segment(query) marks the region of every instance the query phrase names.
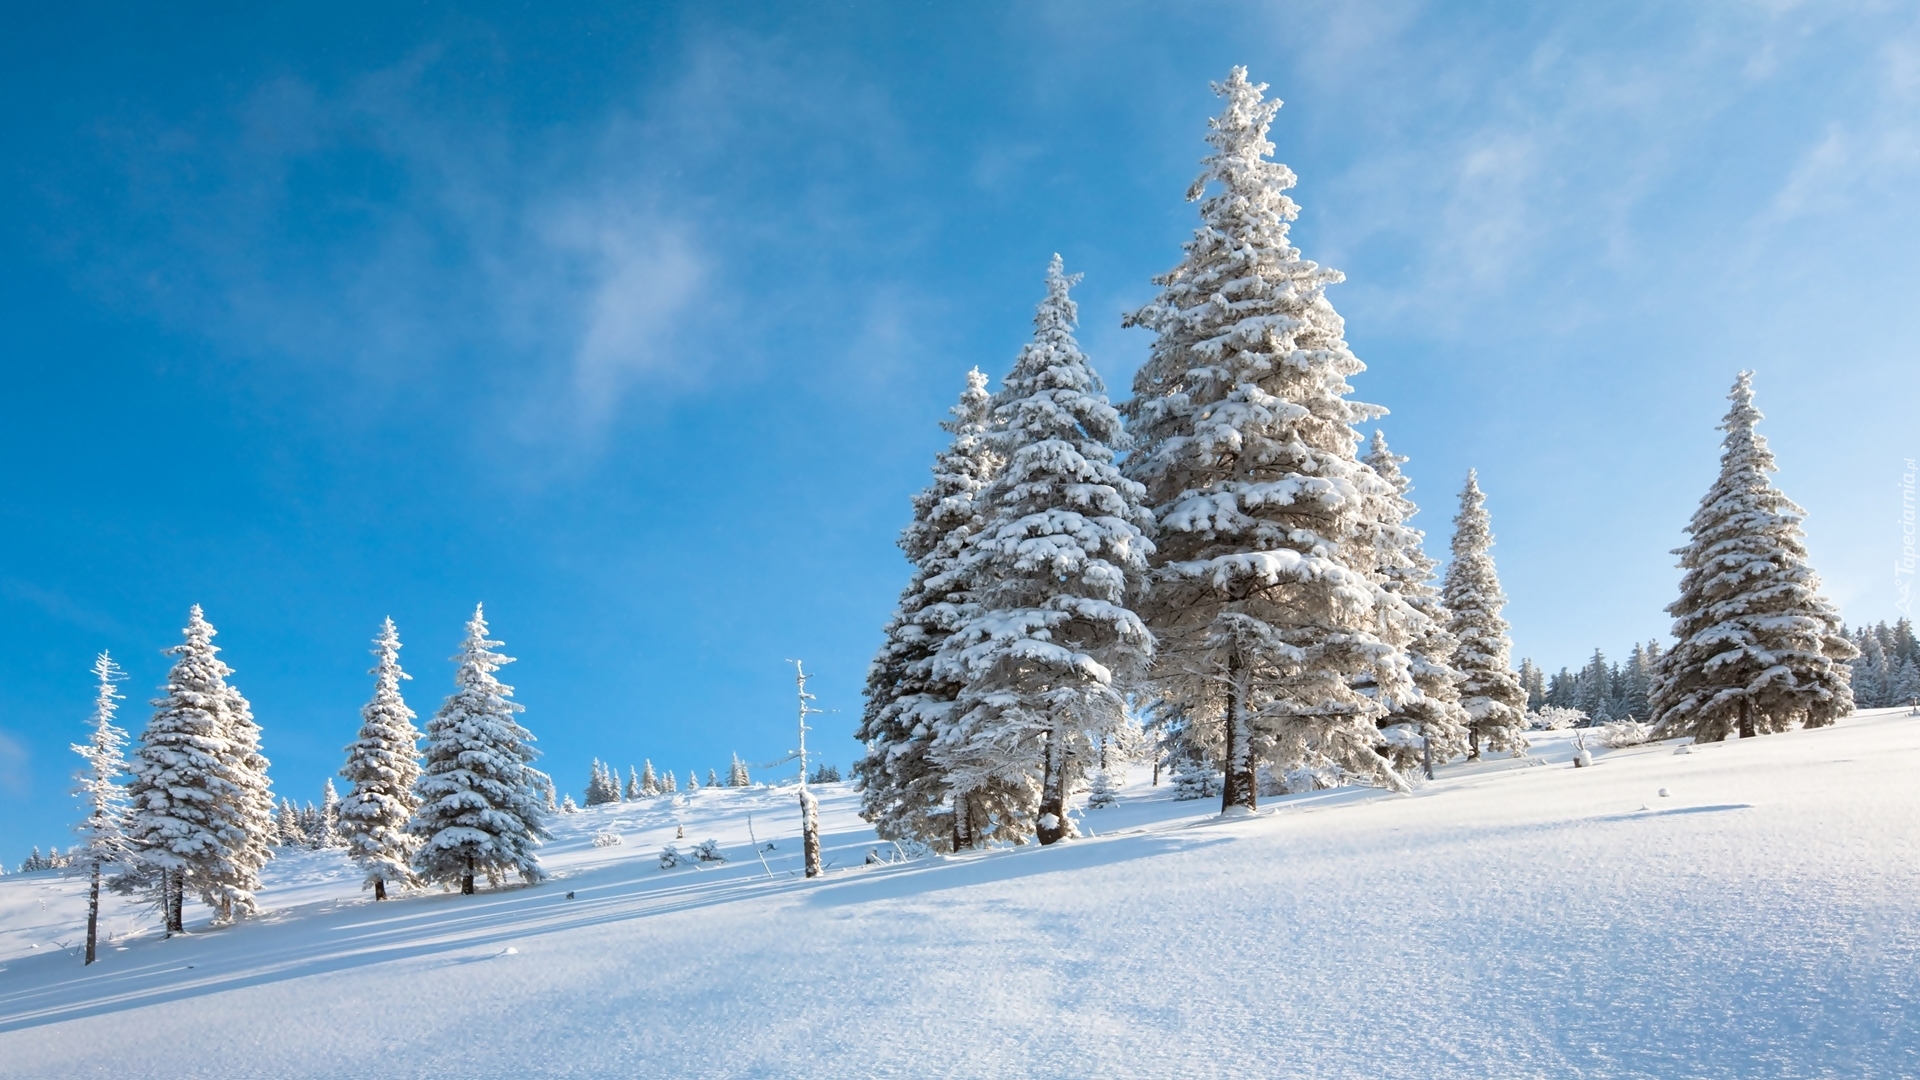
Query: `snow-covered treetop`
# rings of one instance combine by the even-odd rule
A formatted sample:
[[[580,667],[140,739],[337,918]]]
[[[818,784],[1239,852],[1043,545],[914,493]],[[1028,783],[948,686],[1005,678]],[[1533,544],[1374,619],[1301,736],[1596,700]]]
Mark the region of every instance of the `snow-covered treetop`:
[[[1442,602],[1461,621],[1471,621],[1482,636],[1498,635],[1503,641],[1509,627],[1499,614],[1507,602],[1498,580],[1497,573],[1490,551],[1494,541],[1484,495],[1477,482],[1477,470],[1470,470],[1461,498],[1460,509],[1454,520],[1455,529],[1451,546],[1452,559],[1446,573]]]
[[[1045,579],[1044,593],[1075,594],[1114,603],[1123,599],[1130,575],[1143,572],[1153,545],[1144,536],[1152,517],[1140,504],[1144,489],[1120,473],[1114,451],[1127,445],[1120,414],[1107,402],[1104,385],[1072,334],[1078,310],[1069,292],[1079,275],[1067,276],[1058,253],[1049,262],[1045,297],[1035,310],[1033,339],[1021,350],[995,401],[990,439],[1005,462],[987,497],[994,516],[983,528],[966,559],[974,566],[996,565],[997,590],[1028,594],[1027,579]],[[1062,618],[1087,618],[1110,623],[1113,632],[1144,642],[1148,636],[1131,613],[1073,603],[1063,598],[1044,602]],[[1041,598],[1034,593],[1018,606]]]
[[[1393,512],[1389,521],[1384,523],[1379,536],[1381,551],[1379,570],[1391,585],[1412,600],[1428,591],[1424,584],[1431,578],[1438,563],[1423,551],[1424,533],[1409,522],[1419,511],[1411,496],[1412,482],[1399,467],[1410,459],[1391,451],[1383,432],[1376,430],[1364,461],[1392,488],[1389,498]]]
[[[1227,100],[1208,137],[1214,148],[1188,197],[1202,198],[1201,225],[1186,244],[1182,264],[1158,279],[1160,295],[1124,320],[1157,333],[1148,361],[1134,377],[1134,399],[1125,406],[1138,449],[1127,465],[1128,474],[1146,485],[1161,528],[1159,543],[1177,571],[1233,591],[1243,579],[1260,588],[1283,580],[1316,581],[1350,592],[1347,602],[1366,607],[1371,589],[1349,575],[1371,569],[1386,513],[1377,503],[1394,492],[1356,458],[1360,435],[1353,425],[1384,414],[1380,407],[1349,400],[1348,377],[1365,370],[1344,341],[1344,324],[1323,293],[1344,276],[1304,259],[1287,234],[1298,207],[1283,192],[1295,182],[1290,169],[1265,159],[1274,149],[1265,136],[1277,106],[1238,67],[1215,91]]]
[[[952,537],[951,548],[966,536],[965,528],[976,513],[972,502],[992,477],[996,462],[986,440],[992,396],[986,390],[987,376],[975,368],[968,373],[967,386],[942,427],[954,435],[952,443],[935,457],[933,482],[914,497],[915,520],[903,531],[899,544],[911,562],[923,564]]]
[[[1187,195],[1201,200],[1202,224],[1186,244],[1182,264],[1156,280],[1163,292],[1124,321],[1158,332],[1152,355],[1135,378],[1132,414],[1137,437],[1154,444],[1167,437],[1166,425],[1190,426],[1205,456],[1230,455],[1242,449],[1238,432],[1251,421],[1312,427],[1309,445],[1352,455],[1360,437],[1350,426],[1383,414],[1385,409],[1348,400],[1346,378],[1365,369],[1344,343],[1344,323],[1323,296],[1326,286],[1345,280],[1343,274],[1308,261],[1290,243],[1289,228],[1299,209],[1285,193],[1296,181],[1289,167],[1266,159],[1275,149],[1266,136],[1280,101],[1262,99],[1266,85],[1250,83],[1240,66],[1214,91],[1227,100],[1208,137],[1214,149]],[[1249,382],[1258,384],[1267,394],[1249,394],[1226,409],[1209,408]],[[1177,441],[1158,452],[1176,458],[1192,451]]]
[[[1798,527],[1806,512],[1773,486],[1768,476],[1778,468],[1765,436],[1755,429],[1764,416],[1753,403],[1752,371],[1741,371],[1727,397],[1732,404],[1718,428],[1725,432],[1720,476],[1695,513],[1687,531],[1695,536],[1695,545],[1705,542],[1710,547],[1719,540],[1743,537],[1778,536],[1804,556]],[[1701,550],[1700,556],[1711,555],[1710,550]]]

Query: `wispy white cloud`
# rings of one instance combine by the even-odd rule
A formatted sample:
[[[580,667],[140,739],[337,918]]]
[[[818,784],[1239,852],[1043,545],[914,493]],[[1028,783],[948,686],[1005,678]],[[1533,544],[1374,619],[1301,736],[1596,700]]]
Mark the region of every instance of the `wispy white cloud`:
[[[738,376],[765,335],[747,324],[831,307],[820,238],[851,242],[848,219],[873,212],[832,183],[852,169],[900,167],[901,127],[883,93],[830,66],[809,66],[780,46],[736,35],[693,35],[671,72],[622,95],[599,113],[560,127],[517,127],[482,104],[449,103],[434,79],[441,66],[461,62],[436,46],[332,88],[282,76],[257,86],[220,115],[133,125],[109,139],[127,187],[126,221],[106,225],[76,261],[104,294],[141,296],[158,317],[211,338],[248,364],[290,364],[346,381],[363,402],[365,387],[385,388],[393,408],[418,404],[413,391],[466,385],[516,419],[509,427],[523,442],[591,442],[638,388],[669,396],[706,387],[717,364]],[[743,213],[742,184],[784,195],[780,215]],[[739,289],[783,269],[779,283],[752,309],[736,302]],[[804,161],[789,170],[767,148]]]
[[[17,797],[29,794],[30,754],[22,742],[4,730],[0,730],[0,792]]]

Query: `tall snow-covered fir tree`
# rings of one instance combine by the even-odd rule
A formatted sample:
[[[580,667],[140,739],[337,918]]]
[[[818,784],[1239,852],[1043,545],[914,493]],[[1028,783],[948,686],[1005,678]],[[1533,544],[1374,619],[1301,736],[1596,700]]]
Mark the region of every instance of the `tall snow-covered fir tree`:
[[[386,899],[389,885],[403,888],[416,881],[410,863],[420,841],[406,830],[418,804],[412,788],[420,776],[418,744],[421,734],[412,724],[417,714],[406,705],[400,687],[401,680],[411,678],[401,667],[397,657],[401,645],[394,622],[388,617],[375,641],[375,686],[372,699],[360,710],[363,722],[355,741],[346,746],[347,759],[340,775],[352,785],[338,809],[338,833],[364,875],[363,887],[373,889],[376,901]]]
[[[1782,731],[1797,724],[1812,727],[1828,725],[1854,708],[1847,662],[1858,656],[1833,605],[1820,594],[1818,578],[1809,563],[1801,526],[1805,512],[1776,488],[1768,476],[1777,469],[1766,439],[1754,429],[1762,416],[1753,403],[1752,372],[1742,371],[1729,394],[1732,405],[1720,427],[1725,433],[1720,473],[1687,526],[1690,541],[1675,552],[1684,571],[1679,598],[1666,609],[1674,618],[1675,646],[1658,661],[1648,705],[1662,737],[1687,735],[1704,742]]]
[[[98,683],[88,742],[70,747],[86,763],[78,776],[77,794],[87,810],[76,830],[82,841],[73,854],[74,863],[86,869],[89,881],[88,918],[84,962],[89,965],[97,959],[97,932],[101,883],[108,868],[125,863],[132,851],[127,839],[128,807],[125,789],[119,779],[126,772],[125,750],[128,735],[114,723],[119,701],[123,698],[115,686],[126,677],[105,651],[98,655],[92,669]]]
[[[302,814],[289,799],[282,797],[275,815],[275,842],[282,846],[306,846],[309,840],[305,828],[305,824]]]
[[[978,497],[981,523],[962,551],[958,570],[974,610],[941,646],[934,673],[962,687],[953,710],[938,722],[934,755],[957,799],[971,800],[976,791],[1030,791],[1037,805],[1006,807],[1021,816],[998,822],[1048,844],[1073,835],[1065,802],[1098,762],[1098,744],[1126,727],[1125,694],[1142,681],[1152,654],[1152,636],[1130,606],[1142,583],[1153,546],[1144,533],[1151,525],[1140,485],[1123,476],[1114,458],[1128,444],[1119,413],[1107,402],[1104,385],[1072,335],[1078,313],[1058,254],[1047,270],[1045,298],[1036,309],[1034,339],[1022,349],[994,402],[989,441],[1004,464]]]
[[[1479,758],[1483,744],[1494,751],[1521,757],[1527,748],[1526,692],[1512,668],[1509,626],[1500,614],[1506,603],[1491,551],[1494,541],[1484,495],[1477,482],[1477,475],[1471,469],[1460,499],[1451,546],[1452,558],[1445,572],[1441,601],[1452,617],[1449,627],[1457,642],[1453,665],[1465,676],[1460,686],[1461,701],[1470,718],[1469,757]]]
[[[339,796],[330,777],[323,783],[323,796],[319,811],[319,831],[313,842],[317,848],[326,849],[342,846],[342,842],[338,832]]]
[[[647,796],[653,796],[661,793],[661,788],[649,758],[643,762],[643,767],[640,777],[641,794]]]
[[[862,813],[884,839],[920,841],[940,850],[963,849],[988,839],[1016,839],[1009,829],[1018,802],[1006,784],[997,783],[974,789],[971,805],[955,805],[945,769],[931,757],[937,726],[949,717],[961,683],[935,670],[934,658],[949,634],[973,612],[958,565],[966,543],[980,525],[976,499],[997,472],[1001,460],[987,438],[991,405],[986,376],[975,368],[943,428],[954,438],[935,458],[932,482],[913,498],[914,517],[897,542],[914,568],[867,675],[863,720],[856,734],[866,751],[852,769],[862,794]]]
[[[423,841],[413,860],[414,871],[427,882],[459,883],[462,893],[473,894],[478,874],[495,881],[512,872],[530,884],[545,878],[535,850],[548,836],[543,811],[546,776],[534,768],[533,735],[514,718],[525,708],[511,700],[512,689],[493,674],[512,659],[491,650],[503,642],[489,640],[483,610],[477,605],[456,660],[456,689],[427,724],[424,768],[413,790],[420,803],[408,830]]]
[[[254,910],[259,871],[272,855],[268,845],[275,834],[266,760],[258,751],[258,731],[245,698],[225,681],[233,671],[218,658],[219,648],[211,644],[216,632],[197,604],[192,608],[182,644],[167,650],[176,660],[129,766],[130,838],[153,888],[168,932],[184,929],[183,898],[191,890],[227,921]]]
[[[1350,400],[1347,378],[1365,369],[1345,343],[1343,322],[1324,294],[1344,276],[1301,257],[1288,236],[1298,206],[1284,193],[1296,180],[1265,137],[1278,106],[1238,67],[1215,90],[1226,101],[1207,138],[1213,149],[1187,196],[1200,202],[1201,221],[1177,267],[1157,279],[1160,295],[1124,320],[1157,335],[1125,408],[1137,446],[1127,462],[1127,474],[1145,485],[1158,526],[1152,583],[1143,610],[1159,642],[1158,690],[1187,721],[1187,740],[1225,773],[1223,809],[1256,806],[1259,768],[1277,772],[1302,767],[1403,789],[1405,782],[1375,748],[1387,701],[1411,700],[1409,644],[1422,618],[1378,574],[1383,524],[1394,516],[1392,487],[1358,459],[1358,425],[1385,410]]]
[[[1438,563],[1424,549],[1424,532],[1409,523],[1418,510],[1410,496],[1412,484],[1399,467],[1409,459],[1390,450],[1383,433],[1376,429],[1365,462],[1394,489],[1394,495],[1386,501],[1391,513],[1379,536],[1383,545],[1378,568],[1388,590],[1399,596],[1421,618],[1408,624],[1412,639],[1407,648],[1413,693],[1385,702],[1392,711],[1377,722],[1382,729],[1402,724],[1410,725],[1424,741],[1422,749],[1430,748],[1433,762],[1444,762],[1466,751],[1470,719],[1461,703],[1459,685],[1464,676],[1451,665],[1458,644],[1447,627],[1451,619],[1433,582]],[[1401,771],[1417,765],[1410,750],[1401,750],[1393,764]]]
[[[743,788],[751,786],[747,764],[735,753],[732,757],[727,785],[731,787]]]

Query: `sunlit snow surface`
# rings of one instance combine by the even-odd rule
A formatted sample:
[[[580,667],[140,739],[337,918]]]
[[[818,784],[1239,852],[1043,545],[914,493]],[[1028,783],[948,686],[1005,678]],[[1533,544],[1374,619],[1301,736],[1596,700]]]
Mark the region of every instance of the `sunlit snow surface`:
[[[195,933],[169,942],[117,905],[101,964],[79,965],[80,883],[46,875],[0,878],[0,1074],[7,1077],[982,1076],[1662,1077],[1920,1076],[1920,720],[1885,710],[1831,728],[1693,748],[1664,744],[1598,753],[1593,769],[1572,770],[1570,731],[1537,736],[1534,759],[1454,766],[1410,797],[1351,789],[1267,801],[1260,816],[1219,822],[1136,774],[1117,807],[1083,815],[1094,836],[1059,846],[863,867],[874,841],[841,784],[821,792],[831,870],[820,882],[797,878],[797,812],[791,788],[718,791],[598,809],[558,821],[547,885],[464,897],[434,893],[374,905],[335,853],[295,854],[272,864],[262,898],[272,913],[232,929],[206,930],[204,908],[189,912]],[[716,837],[731,861],[721,868],[660,870],[658,850]],[[771,878],[748,844],[748,812],[771,866]],[[624,843],[595,848],[593,834],[610,828]]]

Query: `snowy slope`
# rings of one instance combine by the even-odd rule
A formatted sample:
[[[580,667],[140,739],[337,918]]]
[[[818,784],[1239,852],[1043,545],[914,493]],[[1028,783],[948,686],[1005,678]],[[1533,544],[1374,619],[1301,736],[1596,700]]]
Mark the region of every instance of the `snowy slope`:
[[[1534,761],[1454,766],[1410,797],[1353,789],[1271,801],[1261,817],[1222,822],[1136,782],[1118,807],[1085,816],[1098,835],[1065,845],[861,867],[874,843],[845,788],[828,788],[822,805],[832,871],[818,883],[799,880],[792,790],[704,791],[685,800],[609,806],[562,820],[545,854],[554,882],[474,897],[435,894],[372,905],[331,852],[276,860],[261,899],[274,913],[248,924],[163,942],[148,932],[117,942],[91,970],[53,943],[75,936],[79,884],[43,875],[0,879],[0,1074],[7,1076],[972,1076],[1679,1077],[1920,1076],[1920,721],[1886,710],[1822,729],[1677,751],[1674,743],[1600,753],[1593,769],[1571,770],[1567,732],[1538,737]],[[686,842],[716,837],[732,861],[720,869],[659,870],[655,855],[684,825]],[[748,814],[757,837],[775,842],[769,878],[748,843]],[[604,828],[623,835],[617,848],[591,845]]]

